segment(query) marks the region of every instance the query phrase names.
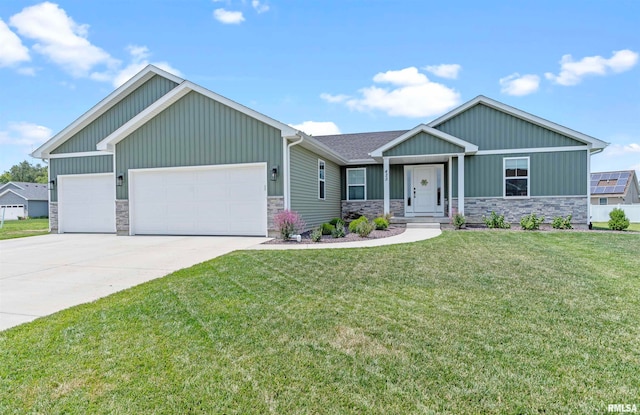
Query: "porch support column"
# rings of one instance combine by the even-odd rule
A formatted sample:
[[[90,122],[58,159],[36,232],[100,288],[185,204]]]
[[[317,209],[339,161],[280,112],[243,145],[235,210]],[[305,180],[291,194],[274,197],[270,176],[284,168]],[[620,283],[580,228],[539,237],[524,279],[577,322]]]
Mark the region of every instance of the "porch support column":
[[[458,157],[458,213],[464,216],[464,199],[465,195],[464,182],[464,154],[459,154]]]
[[[452,158],[450,155],[448,162],[448,170],[447,174],[448,180],[447,187],[448,185],[448,214],[449,218],[453,218],[452,208],[453,210],[452,201],[452,197],[453,199],[452,192]]]
[[[384,201],[383,205],[384,215],[390,214],[390,185],[389,158],[384,156],[383,161],[383,193]]]

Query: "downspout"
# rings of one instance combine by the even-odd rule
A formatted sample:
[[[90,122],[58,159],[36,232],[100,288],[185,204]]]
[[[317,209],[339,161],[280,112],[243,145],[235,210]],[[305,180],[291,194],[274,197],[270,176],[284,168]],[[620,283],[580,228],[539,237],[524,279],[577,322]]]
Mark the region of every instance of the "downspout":
[[[299,135],[300,139],[299,140],[288,144],[286,147],[284,165],[285,163],[284,180],[284,209],[289,211],[291,207],[290,186],[290,156],[292,147],[301,143],[304,141],[304,136],[302,133]],[[284,138],[285,142],[288,142],[286,138]]]

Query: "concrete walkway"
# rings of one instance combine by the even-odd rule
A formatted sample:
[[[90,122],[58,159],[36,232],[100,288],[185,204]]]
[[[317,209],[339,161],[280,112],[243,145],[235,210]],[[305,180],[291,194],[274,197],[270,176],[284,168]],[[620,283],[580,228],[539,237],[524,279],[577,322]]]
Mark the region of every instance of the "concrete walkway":
[[[175,236],[140,236],[130,237],[101,234],[50,234],[39,236],[0,241],[0,331],[79,304],[86,303],[173,272],[236,250],[244,249],[269,239],[259,237],[197,237]]]
[[[386,238],[338,243],[302,243],[272,244],[261,244],[252,246],[245,249],[256,250],[277,250],[300,249],[332,249],[355,248],[372,247],[396,244],[415,242],[437,237],[442,233],[440,229],[416,228],[407,228],[404,232],[398,235]]]

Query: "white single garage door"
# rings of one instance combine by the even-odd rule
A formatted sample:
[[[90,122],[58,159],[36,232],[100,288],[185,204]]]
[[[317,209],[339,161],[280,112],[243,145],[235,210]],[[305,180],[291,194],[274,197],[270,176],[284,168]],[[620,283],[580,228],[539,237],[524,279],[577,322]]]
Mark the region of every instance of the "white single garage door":
[[[115,233],[115,182],[113,173],[102,174],[62,175],[58,175],[58,224],[60,233],[69,232],[96,233]]]
[[[9,220],[16,220],[20,217],[25,217],[25,212],[24,205],[0,205],[0,219]]]
[[[266,163],[250,164],[129,170],[130,234],[197,235],[231,235],[264,236],[267,232],[267,184]]]

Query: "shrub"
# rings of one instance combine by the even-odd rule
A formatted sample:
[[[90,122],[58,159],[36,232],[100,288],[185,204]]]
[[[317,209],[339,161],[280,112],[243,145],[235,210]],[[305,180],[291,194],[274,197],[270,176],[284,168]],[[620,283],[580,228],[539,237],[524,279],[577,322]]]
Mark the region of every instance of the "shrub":
[[[555,217],[552,222],[552,227],[555,229],[573,229],[572,225],[571,224],[572,215],[568,215],[566,218],[560,217]]]
[[[310,239],[314,242],[318,242],[321,240],[323,233],[324,235],[322,227],[321,227],[313,230],[310,235]]]
[[[361,220],[356,227],[355,232],[361,237],[368,237],[370,234],[375,228],[375,223],[371,222],[364,217],[364,220]]]
[[[452,222],[453,224],[455,229],[461,229],[466,223],[466,219],[463,214],[456,213],[453,217]]]
[[[520,223],[522,230],[538,230],[540,225],[544,221],[544,217],[539,217],[534,213],[525,216],[521,218]]]
[[[335,227],[338,223],[341,223],[343,226],[345,223],[346,222],[342,219],[337,217],[332,219],[328,222],[328,223]]]
[[[380,230],[385,230],[387,229],[389,225],[389,221],[386,218],[382,217],[377,217],[379,218],[375,218],[373,222],[375,226],[375,229]]]
[[[299,234],[305,227],[305,223],[301,216],[296,212],[288,210],[283,210],[274,216],[274,224],[276,229],[280,234],[283,240],[288,240],[291,236],[295,234]]]
[[[345,237],[345,225],[340,222],[338,222],[335,227],[335,228],[332,232],[332,236],[335,238],[341,238]]]
[[[622,209],[618,208],[614,208],[609,214],[610,220],[608,221],[608,225],[609,229],[614,230],[618,230],[622,231],[628,228],[630,224],[630,222],[625,213]]]
[[[334,230],[335,230],[335,226],[329,223],[323,223],[320,228],[322,236],[323,235],[331,235]]]
[[[489,218],[483,217],[484,222],[488,228],[494,228],[509,229],[511,226],[509,222],[505,222],[504,215],[499,215],[492,211]]]
[[[364,216],[360,216],[359,218],[354,220],[351,222],[350,223],[348,228],[350,233],[355,233],[356,231],[357,226],[364,221],[368,222],[368,219]]]

